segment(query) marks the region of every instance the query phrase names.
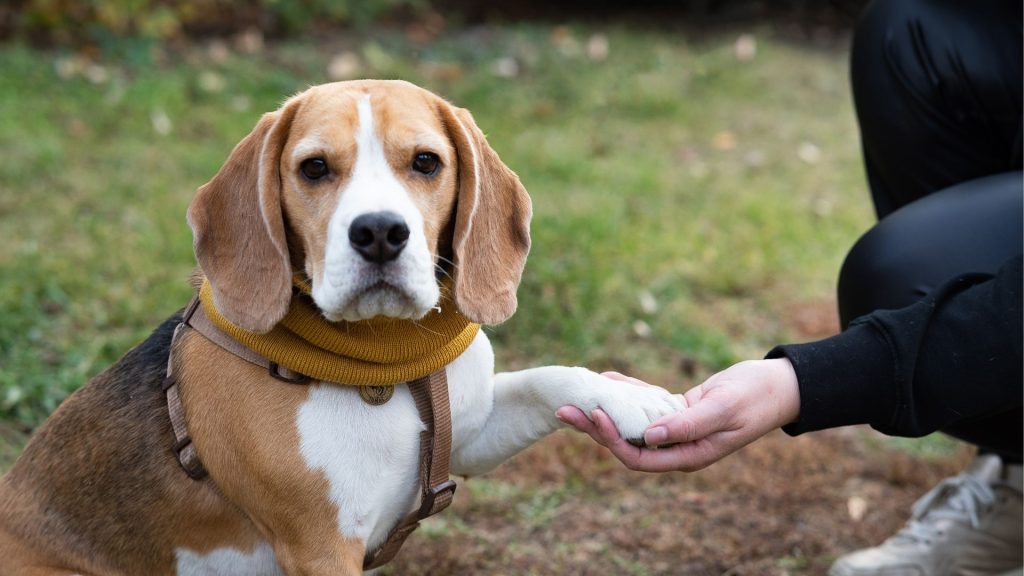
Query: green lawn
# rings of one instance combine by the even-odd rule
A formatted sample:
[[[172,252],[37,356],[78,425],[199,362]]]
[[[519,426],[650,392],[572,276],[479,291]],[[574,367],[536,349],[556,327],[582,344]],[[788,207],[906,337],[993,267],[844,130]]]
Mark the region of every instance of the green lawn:
[[[471,110],[501,156],[521,177],[535,202],[534,245],[520,291],[520,311],[503,326],[490,329],[502,367],[558,363],[624,370],[679,390],[735,360],[760,356],[775,343],[821,336],[833,327],[833,284],[845,251],[872,220],[847,82],[846,53],[787,43],[761,30],[752,60],[734,55],[735,33],[724,32],[693,43],[682,34],[613,27],[522,25],[453,33],[425,44],[414,44],[398,33],[382,32],[337,40],[272,45],[253,55],[204,45],[171,51],[148,48],[125,59],[91,64],[69,54],[36,52],[20,46],[0,46],[0,307],[0,418],[15,428],[29,430],[77,386],[112,362],[190,298],[187,278],[194,264],[184,211],[196,187],[207,181],[260,115],[307,85],[327,81],[331,60],[347,50],[354,76],[408,78]]]

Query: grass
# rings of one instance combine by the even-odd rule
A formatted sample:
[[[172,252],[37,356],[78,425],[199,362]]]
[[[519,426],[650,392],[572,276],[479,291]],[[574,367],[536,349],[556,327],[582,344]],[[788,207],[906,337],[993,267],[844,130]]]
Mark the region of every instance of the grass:
[[[307,85],[325,81],[331,56],[352,49],[360,63],[359,76],[407,78],[471,109],[504,160],[518,172],[535,200],[534,246],[520,293],[521,310],[512,321],[491,330],[503,366],[559,362],[625,370],[678,389],[737,359],[760,355],[775,342],[802,337],[786,314],[804,302],[830,301],[834,279],[845,250],[871,221],[841,51],[810,51],[761,34],[755,59],[741,62],[733,55],[731,34],[689,43],[683,35],[629,29],[528,25],[452,34],[423,46],[391,31],[325,45],[293,42],[256,54],[230,53],[216,57],[202,46],[93,65],[67,54],[34,52],[16,45],[1,46],[0,147],[5,153],[0,174],[0,304],[0,415],[30,429],[68,393],[114,360],[189,298],[186,280],[193,263],[184,211],[195,189],[213,175],[234,144],[248,132],[260,114]],[[610,48],[605,60],[589,58],[585,47],[594,34],[604,35]],[[510,58],[519,63],[516,77],[495,75],[495,63]]]

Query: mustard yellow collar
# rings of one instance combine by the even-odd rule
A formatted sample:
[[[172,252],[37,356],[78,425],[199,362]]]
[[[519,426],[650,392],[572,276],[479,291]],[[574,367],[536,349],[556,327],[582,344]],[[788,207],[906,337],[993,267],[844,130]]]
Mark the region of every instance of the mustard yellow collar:
[[[424,318],[414,321],[379,317],[357,322],[329,322],[304,293],[309,291],[308,281],[297,277],[294,282],[299,291],[293,296],[287,315],[268,333],[258,334],[247,331],[231,323],[218,312],[213,303],[211,284],[205,278],[199,293],[202,309],[216,327],[258,354],[293,371],[320,380],[349,385],[370,386],[394,385],[426,376],[450,363],[469,347],[480,327],[460,314],[450,299],[443,296],[439,311],[431,310]]]

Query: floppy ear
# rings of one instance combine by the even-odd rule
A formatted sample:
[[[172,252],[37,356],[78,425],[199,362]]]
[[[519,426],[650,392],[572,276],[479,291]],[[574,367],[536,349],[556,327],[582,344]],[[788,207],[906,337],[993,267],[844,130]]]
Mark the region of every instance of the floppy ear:
[[[187,218],[194,235],[194,251],[200,266],[212,286],[214,304],[220,313],[233,323],[249,331],[263,333],[274,327],[287,312],[292,291],[290,264],[281,205],[280,157],[296,105],[287,105],[280,110],[264,115],[252,132],[237,145],[218,173],[198,191],[188,210]]]
[[[455,303],[462,314],[472,321],[483,324],[498,324],[512,316],[517,306],[516,293],[530,246],[529,224],[532,214],[531,200],[516,174],[505,165],[490,146],[468,111],[442,101],[439,105],[441,117],[455,146],[458,158],[458,192],[453,239]]]

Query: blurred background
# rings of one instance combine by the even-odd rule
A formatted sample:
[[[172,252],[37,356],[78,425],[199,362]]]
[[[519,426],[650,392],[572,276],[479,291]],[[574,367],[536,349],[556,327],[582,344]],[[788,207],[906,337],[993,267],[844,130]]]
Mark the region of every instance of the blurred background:
[[[0,5],[0,299],[0,470],[8,468],[31,432],[67,395],[122,355],[191,298],[187,278],[195,265],[184,211],[196,188],[207,181],[260,116],[308,85],[355,78],[403,78],[470,109],[502,159],[517,172],[534,199],[533,247],[519,294],[520,312],[502,326],[488,328],[501,370],[556,363],[617,370],[681,392],[737,360],[760,357],[775,344],[823,338],[838,330],[833,286],[846,250],[873,221],[847,79],[848,33],[863,3],[854,0],[576,2],[431,0],[257,0],[17,0]],[[901,525],[914,498],[967,460],[963,448],[939,436],[908,442],[854,428],[790,438],[776,433],[702,473],[653,476],[631,473],[578,434],[558,433],[488,476],[465,482],[452,509],[427,523],[384,574],[820,574],[840,553],[878,541]]]

